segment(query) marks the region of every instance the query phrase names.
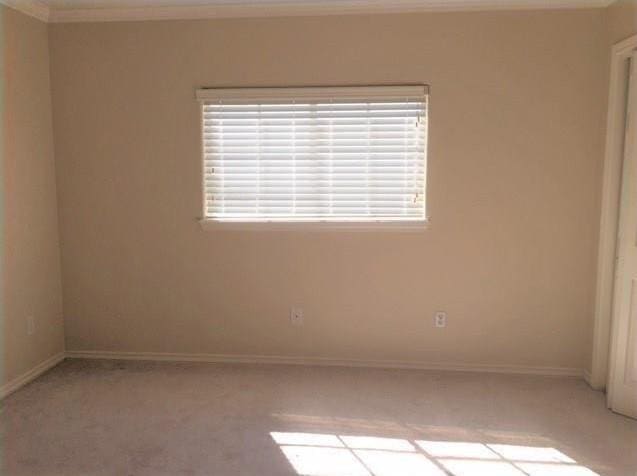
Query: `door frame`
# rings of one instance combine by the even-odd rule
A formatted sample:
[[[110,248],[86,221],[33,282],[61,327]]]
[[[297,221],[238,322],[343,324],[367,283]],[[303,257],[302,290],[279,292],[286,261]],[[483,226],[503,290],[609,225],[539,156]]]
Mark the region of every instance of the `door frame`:
[[[609,360],[611,333],[613,294],[615,275],[616,251],[625,132],[625,117],[628,85],[628,71],[629,59],[633,51],[637,49],[637,34],[616,44],[612,48],[605,151],[603,169],[602,195],[595,302],[594,313],[592,358],[590,374],[585,372],[586,381],[595,389],[601,390],[606,388],[609,375]]]

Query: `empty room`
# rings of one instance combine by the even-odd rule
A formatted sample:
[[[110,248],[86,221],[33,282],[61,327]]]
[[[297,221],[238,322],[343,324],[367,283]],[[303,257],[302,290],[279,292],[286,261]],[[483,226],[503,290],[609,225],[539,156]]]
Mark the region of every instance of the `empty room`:
[[[637,476],[637,0],[0,0],[0,475],[13,476]]]

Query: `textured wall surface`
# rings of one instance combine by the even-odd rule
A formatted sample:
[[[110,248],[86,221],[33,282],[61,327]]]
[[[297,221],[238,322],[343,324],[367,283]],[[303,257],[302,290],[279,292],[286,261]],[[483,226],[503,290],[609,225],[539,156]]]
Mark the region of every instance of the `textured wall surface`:
[[[2,248],[2,326],[4,383],[22,374],[48,358],[64,350],[61,290],[60,255],[58,231],[56,189],[53,142],[49,70],[48,28],[47,24],[0,5],[0,29],[2,53],[2,71],[0,75],[2,86],[2,162],[1,167],[3,219]],[[27,320],[32,316],[34,323],[34,333],[29,336]]]
[[[67,349],[74,350],[225,353],[571,367],[584,368],[589,358],[607,83],[606,11],[600,10],[428,14],[51,25],[50,41]],[[431,86],[428,192],[429,228],[419,233],[201,231],[196,221],[201,209],[199,115],[193,92],[200,86],[350,85],[424,82]],[[287,321],[290,306],[305,309],[305,327],[291,327]],[[431,315],[441,308],[450,314],[447,329],[434,329]]]

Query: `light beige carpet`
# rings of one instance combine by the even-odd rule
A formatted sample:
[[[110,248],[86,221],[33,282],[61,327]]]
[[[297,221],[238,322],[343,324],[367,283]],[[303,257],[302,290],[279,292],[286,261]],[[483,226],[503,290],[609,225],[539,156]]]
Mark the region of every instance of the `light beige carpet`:
[[[429,476],[531,476],[637,476],[637,422],[611,413],[605,407],[603,394],[590,390],[582,380],[487,374],[313,367],[68,360],[1,402],[2,439],[2,475],[212,475]]]

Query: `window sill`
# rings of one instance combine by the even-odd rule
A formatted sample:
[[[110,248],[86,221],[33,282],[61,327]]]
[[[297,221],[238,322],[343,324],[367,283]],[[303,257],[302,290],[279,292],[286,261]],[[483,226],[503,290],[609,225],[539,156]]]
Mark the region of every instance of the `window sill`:
[[[204,231],[281,231],[304,232],[314,231],[325,232],[339,231],[352,232],[421,232],[427,229],[430,220],[410,221],[381,221],[347,222],[323,221],[297,221],[293,222],[273,221],[221,221],[209,219],[200,219],[199,224]]]

